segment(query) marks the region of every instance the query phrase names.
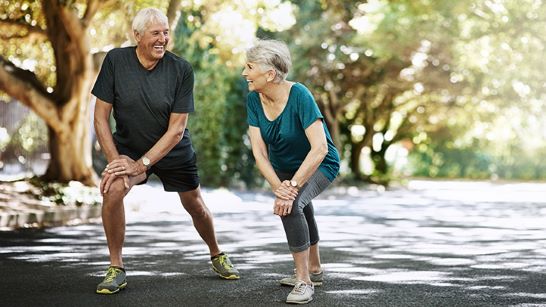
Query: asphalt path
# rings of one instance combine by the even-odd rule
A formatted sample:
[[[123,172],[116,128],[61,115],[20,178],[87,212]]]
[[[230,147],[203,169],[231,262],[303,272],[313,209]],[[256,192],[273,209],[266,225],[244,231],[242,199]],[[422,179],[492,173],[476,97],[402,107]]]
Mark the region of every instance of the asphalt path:
[[[321,254],[325,275],[325,285],[317,288],[311,306],[546,306],[546,225],[544,218],[546,211],[545,184],[495,184],[484,182],[451,182],[411,181],[408,188],[388,190],[375,189],[337,188],[314,201],[321,238]],[[271,213],[272,198],[268,194],[232,193],[225,190],[205,190],[204,196],[215,217],[215,226],[222,249],[228,252],[241,273],[241,279],[234,281],[220,280],[211,270],[207,250],[194,229],[188,214],[180,207],[175,195],[165,193],[155,187],[139,187],[129,195],[127,203],[127,233],[124,256],[128,277],[128,287],[117,295],[98,295],[93,292],[108,265],[106,243],[100,223],[35,230],[0,233],[0,306],[282,306],[291,288],[279,286],[277,280],[290,274],[293,269],[279,218]]]

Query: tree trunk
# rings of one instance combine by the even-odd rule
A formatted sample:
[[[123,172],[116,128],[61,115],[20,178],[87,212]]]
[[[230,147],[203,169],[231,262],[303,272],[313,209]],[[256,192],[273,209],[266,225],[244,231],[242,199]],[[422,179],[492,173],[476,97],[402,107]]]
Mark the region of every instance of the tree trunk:
[[[95,177],[90,166],[90,154],[87,153],[88,149],[84,151],[79,148],[88,147],[85,143],[89,143],[88,137],[80,138],[74,134],[63,133],[63,135],[59,135],[49,128],[49,147],[51,154],[51,159],[46,172],[43,177],[46,180],[50,181],[67,182],[73,180],[79,181],[86,185],[92,186],[96,184]],[[85,152],[85,158],[80,156],[82,152]]]
[[[79,181],[88,186],[96,185],[98,179],[92,167],[90,133],[89,104],[81,102],[78,114],[73,118],[69,118],[69,122],[66,122],[62,129],[53,129],[49,126],[49,147],[51,159],[46,172],[42,178],[53,181],[66,182],[73,180]]]
[[[33,72],[19,68],[8,60],[0,56],[0,89],[29,107],[46,122],[49,130],[49,146],[51,161],[44,176],[45,180],[64,182],[76,180],[88,185],[96,185],[97,178],[92,168],[90,135],[89,131],[91,124],[89,116],[90,112],[90,92],[94,71],[93,63],[88,40],[87,27],[93,16],[103,3],[97,0],[88,0],[85,12],[81,19],[76,11],[64,1],[48,0],[43,0],[41,9],[47,26],[45,31],[40,28],[42,34],[46,35],[52,47],[56,65],[55,70],[56,83],[53,91],[48,91],[44,85]]]
[[[332,140],[338,151],[340,155],[340,157],[343,157],[343,154],[341,142],[341,138],[340,125],[339,121],[335,118],[329,122],[328,129],[332,138]]]
[[[364,177],[363,173],[360,170],[360,155],[362,151],[365,146],[365,142],[360,142],[352,144],[351,148],[350,167],[351,171],[355,177],[355,178],[359,179],[363,179]]]
[[[374,163],[374,169],[377,174],[381,176],[384,176],[388,174],[389,170],[389,166],[385,157],[386,151],[387,150],[382,148],[380,151],[376,152],[372,151],[371,155],[373,163]]]

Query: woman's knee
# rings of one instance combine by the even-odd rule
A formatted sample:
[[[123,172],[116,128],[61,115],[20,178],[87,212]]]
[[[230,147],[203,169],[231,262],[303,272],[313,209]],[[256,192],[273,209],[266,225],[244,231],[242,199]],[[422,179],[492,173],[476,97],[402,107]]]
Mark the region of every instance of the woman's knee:
[[[304,205],[297,199],[293,202],[291,211],[289,215],[298,216],[304,214]]]

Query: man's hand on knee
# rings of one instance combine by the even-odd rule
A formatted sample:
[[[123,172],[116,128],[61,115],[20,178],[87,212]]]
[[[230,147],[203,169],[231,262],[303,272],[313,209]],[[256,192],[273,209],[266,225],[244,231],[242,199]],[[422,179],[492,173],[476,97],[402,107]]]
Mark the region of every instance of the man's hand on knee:
[[[127,176],[118,176],[114,174],[106,172],[103,172],[103,176],[100,185],[100,190],[102,195],[106,194],[109,191],[112,184],[117,178],[122,178],[125,189],[129,189],[130,188],[129,181],[129,177]]]
[[[146,167],[136,162],[128,156],[122,155],[118,158],[113,160],[107,165],[105,170],[109,173],[111,173],[117,176],[124,176],[135,177],[141,174],[146,172]]]

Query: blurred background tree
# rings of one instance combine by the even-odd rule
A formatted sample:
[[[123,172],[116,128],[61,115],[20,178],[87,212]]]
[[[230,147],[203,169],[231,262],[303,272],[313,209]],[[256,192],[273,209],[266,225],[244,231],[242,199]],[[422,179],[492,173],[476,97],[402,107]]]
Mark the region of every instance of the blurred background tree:
[[[195,89],[196,112],[190,116],[189,128],[194,137],[192,141],[196,149],[201,177],[204,184],[212,186],[254,186],[263,183],[256,171],[246,132],[246,99],[247,87],[246,82],[240,75],[244,62],[244,51],[255,41],[257,29],[262,28],[272,31],[280,31],[292,26],[295,22],[292,11],[293,7],[289,2],[273,1],[222,1],[206,1],[200,4],[183,3],[181,7],[182,17],[177,26],[175,47],[174,51],[188,59],[193,66],[196,78]],[[283,15],[282,19],[275,18]]]
[[[406,176],[494,179],[545,179],[546,166],[541,157],[546,151],[544,53],[545,6],[542,0],[491,0],[431,1],[427,0],[309,1],[190,1],[176,0],[166,1],[4,1],[0,0],[0,60],[0,90],[30,107],[48,125],[51,160],[45,176],[53,180],[75,179],[89,182],[93,174],[89,170],[89,90],[103,55],[111,48],[131,44],[130,19],[141,7],[154,6],[164,10],[171,20],[173,51],[189,60],[195,68],[196,113],[190,116],[190,125],[204,184],[212,186],[254,186],[263,182],[257,174],[249,148],[245,110],[246,84],[240,75],[244,62],[244,51],[257,37],[282,39],[290,45],[294,66],[290,79],[304,83],[314,94],[342,156],[344,178],[350,181],[387,183],[394,179]],[[18,138],[0,131],[1,143],[14,142]],[[67,131],[82,138],[67,138]]]
[[[545,7],[541,1],[419,1],[309,1],[299,5],[296,26],[277,36],[289,42],[296,59],[294,77],[312,87],[348,167],[349,178],[384,183],[401,174],[456,177],[487,178],[495,177],[512,178],[501,173],[507,157],[527,156],[531,147],[543,151],[545,133],[543,116],[545,79],[543,74],[544,32],[545,20],[537,18],[544,15]],[[412,156],[405,169],[393,169],[397,161],[405,160],[409,152]],[[518,169],[536,168],[539,156],[532,155],[526,168],[519,164]],[[423,152],[447,159],[420,158]],[[532,125],[533,129],[525,129],[525,125]],[[530,140],[542,140],[532,145]],[[422,172],[413,172],[418,167]]]

